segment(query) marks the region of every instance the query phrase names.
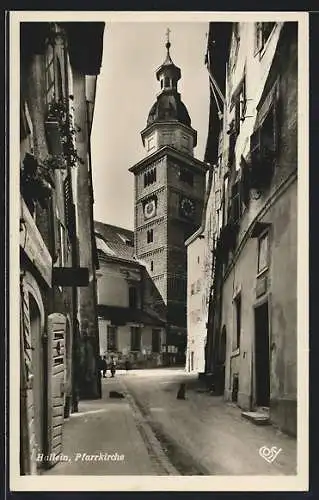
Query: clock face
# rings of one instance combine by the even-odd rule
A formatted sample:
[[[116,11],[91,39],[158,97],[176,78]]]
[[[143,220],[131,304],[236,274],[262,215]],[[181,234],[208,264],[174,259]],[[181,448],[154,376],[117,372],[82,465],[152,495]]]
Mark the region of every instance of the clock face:
[[[154,199],[145,204],[144,211],[144,215],[146,219],[149,219],[155,216],[156,214],[156,204]]]
[[[193,201],[187,198],[182,198],[180,206],[182,215],[185,217],[189,218],[193,217],[195,210],[195,206]]]

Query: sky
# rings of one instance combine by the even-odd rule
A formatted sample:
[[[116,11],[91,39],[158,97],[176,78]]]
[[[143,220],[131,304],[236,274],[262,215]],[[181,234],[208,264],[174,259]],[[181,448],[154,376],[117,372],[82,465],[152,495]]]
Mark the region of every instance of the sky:
[[[140,133],[146,126],[147,116],[159,90],[159,83],[156,79],[155,71],[164,62],[166,55],[166,30],[170,28],[171,55],[173,62],[181,69],[182,77],[178,84],[178,89],[191,117],[192,125],[198,132],[198,144],[194,151],[195,157],[203,159],[207,136],[209,108],[209,89],[208,74],[204,62],[207,40],[208,22],[155,23],[151,22],[112,22],[105,25],[102,65],[98,80],[92,132],[92,162],[94,197],[94,218],[99,221],[134,230],[134,175],[127,170],[146,155],[142,143]]]

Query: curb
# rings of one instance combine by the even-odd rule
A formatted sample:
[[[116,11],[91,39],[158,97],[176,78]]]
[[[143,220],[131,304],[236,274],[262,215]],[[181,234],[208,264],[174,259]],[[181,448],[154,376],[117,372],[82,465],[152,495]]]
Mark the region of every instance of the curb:
[[[128,393],[128,389],[123,381],[119,381],[119,383],[122,387],[125,392],[125,395],[132,409],[134,418],[136,420],[138,429],[144,441],[148,448],[153,454],[156,460],[160,466],[166,473],[166,475],[179,476],[181,475],[173,465],[169,461],[162,447],[160,441],[156,437],[153,432],[149,424],[146,423],[144,418],[141,412],[135,402],[134,398]]]

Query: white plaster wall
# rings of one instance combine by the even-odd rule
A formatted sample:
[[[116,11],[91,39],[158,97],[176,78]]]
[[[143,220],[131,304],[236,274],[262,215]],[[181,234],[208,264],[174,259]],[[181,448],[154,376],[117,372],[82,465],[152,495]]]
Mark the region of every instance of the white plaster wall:
[[[129,284],[127,280],[128,276],[131,284],[135,283],[138,289],[138,287],[140,280],[140,275],[139,271],[125,266],[125,264],[115,263],[110,262],[108,263],[100,261],[100,268],[97,274],[97,282],[98,304],[101,305],[117,306],[122,307],[129,307]]]
[[[107,325],[111,323],[107,320],[100,318],[98,319],[99,335],[99,336],[100,355],[104,355],[106,353],[107,349]]]
[[[153,129],[144,135],[144,139],[146,156],[150,155],[165,145],[170,145],[177,149],[193,156],[194,142],[193,134],[176,122],[171,124],[159,125],[157,129]]]
[[[187,346],[186,367],[187,371],[191,371],[190,360],[190,353],[194,351],[194,358],[193,371],[198,372],[204,371],[205,362],[205,358],[204,354],[206,337],[206,319],[205,290],[204,258],[205,244],[203,239],[198,238],[188,245],[187,252]],[[196,293],[191,294],[192,284]]]

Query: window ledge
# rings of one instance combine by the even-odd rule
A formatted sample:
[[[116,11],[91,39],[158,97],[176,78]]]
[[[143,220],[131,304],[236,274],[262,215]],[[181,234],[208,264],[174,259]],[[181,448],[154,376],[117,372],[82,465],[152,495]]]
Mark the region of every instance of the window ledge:
[[[231,354],[231,358],[233,358],[239,356],[240,352],[240,348],[238,347],[237,349],[233,350]]]

